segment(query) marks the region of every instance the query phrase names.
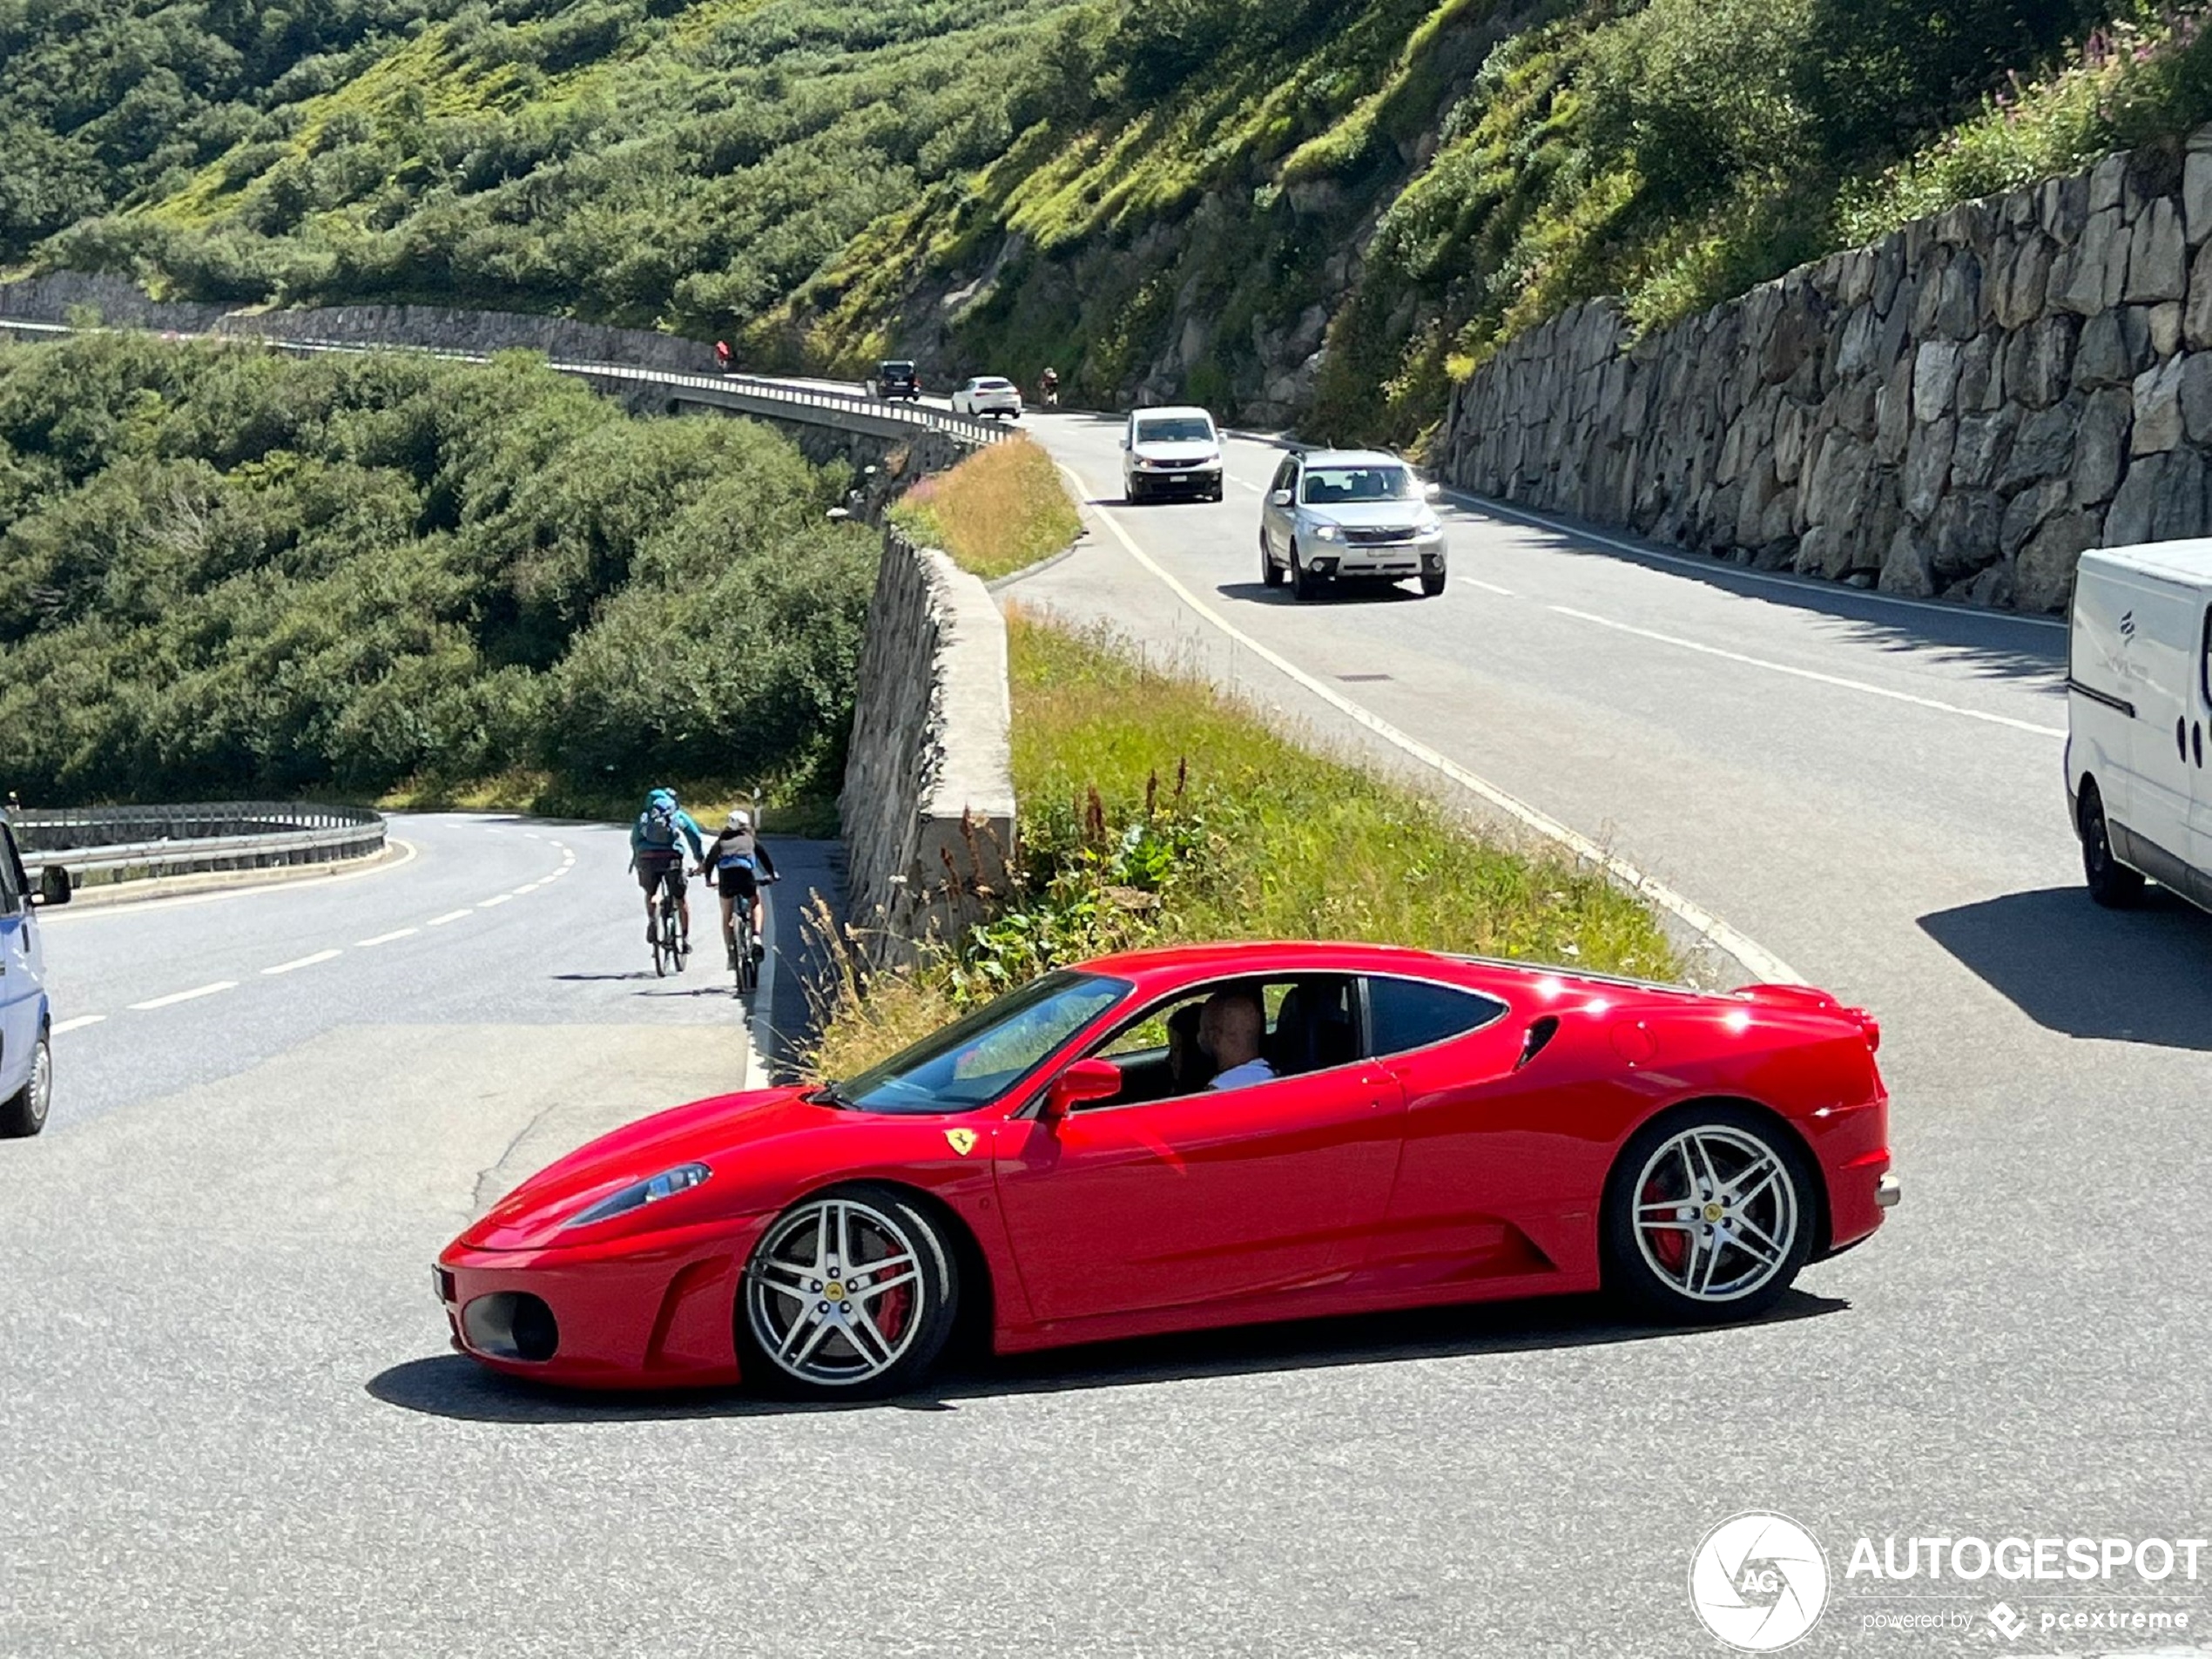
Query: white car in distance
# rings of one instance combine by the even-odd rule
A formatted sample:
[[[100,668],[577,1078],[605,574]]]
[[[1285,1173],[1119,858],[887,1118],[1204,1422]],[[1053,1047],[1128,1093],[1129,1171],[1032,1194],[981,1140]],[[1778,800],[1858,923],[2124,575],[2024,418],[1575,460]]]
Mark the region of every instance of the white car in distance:
[[[1223,499],[1223,468],[1219,433],[1209,412],[1197,407],[1165,407],[1135,410],[1129,416],[1122,441],[1124,499],[1132,504],[1164,496],[1181,496],[1218,502]]]
[[[980,376],[968,379],[951,395],[950,407],[953,413],[976,417],[1001,417],[1018,420],[1023,412],[1021,395],[1015,384],[1004,377]]]

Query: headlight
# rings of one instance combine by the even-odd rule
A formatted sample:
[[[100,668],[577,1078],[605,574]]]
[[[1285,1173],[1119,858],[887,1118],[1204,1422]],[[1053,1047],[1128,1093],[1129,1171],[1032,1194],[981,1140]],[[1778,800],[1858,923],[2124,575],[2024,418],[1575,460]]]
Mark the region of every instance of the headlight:
[[[1416,535],[1425,537],[1440,534],[1442,527],[1440,521],[1432,515],[1425,515],[1416,523]]]
[[[572,1228],[603,1222],[698,1186],[709,1177],[711,1170],[702,1163],[690,1163],[673,1167],[656,1176],[619,1190],[570,1219],[563,1226]]]
[[[1323,523],[1316,526],[1314,533],[1317,539],[1325,542],[1333,542],[1340,539],[1341,531],[1337,525],[1331,523]]]

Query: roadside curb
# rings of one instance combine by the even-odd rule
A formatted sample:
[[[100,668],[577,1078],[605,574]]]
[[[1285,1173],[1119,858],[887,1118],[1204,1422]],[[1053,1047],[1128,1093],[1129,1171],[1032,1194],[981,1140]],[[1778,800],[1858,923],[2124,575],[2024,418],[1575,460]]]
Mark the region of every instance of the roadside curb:
[[[1049,570],[1067,560],[1076,552],[1090,530],[1087,523],[1075,540],[1058,551],[1017,570],[986,582],[986,590],[994,595],[1012,585]],[[1076,502],[1079,517],[1086,512],[1085,503]]]

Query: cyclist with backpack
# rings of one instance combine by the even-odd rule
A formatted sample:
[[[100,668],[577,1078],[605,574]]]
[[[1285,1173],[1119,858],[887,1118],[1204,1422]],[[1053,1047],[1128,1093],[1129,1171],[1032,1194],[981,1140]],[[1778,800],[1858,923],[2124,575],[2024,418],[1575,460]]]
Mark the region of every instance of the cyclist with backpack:
[[[685,870],[684,841],[688,841],[694,859],[704,860],[703,841],[698,824],[680,806],[674,791],[664,787],[653,790],[631,830],[631,866],[644,891],[649,945],[658,943],[653,906],[658,894],[665,886],[678,902],[684,941],[688,941],[690,919]]]
[[[759,884],[762,878],[777,879],[773,861],[754,832],[749,813],[741,808],[729,813],[725,827],[700,858],[699,874],[712,871],[719,893],[722,929],[729,967],[737,968],[734,920],[737,903],[747,904],[751,921],[752,955],[756,962],[765,955],[762,936],[764,905]]]

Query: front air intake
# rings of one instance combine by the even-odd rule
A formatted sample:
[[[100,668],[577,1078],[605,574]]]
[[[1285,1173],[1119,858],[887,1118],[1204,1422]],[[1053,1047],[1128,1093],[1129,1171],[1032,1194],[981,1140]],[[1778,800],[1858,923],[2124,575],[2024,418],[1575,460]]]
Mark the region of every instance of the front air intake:
[[[467,1346],[488,1357],[536,1363],[550,1359],[558,1349],[558,1328],[553,1312],[543,1299],[529,1293],[502,1291],[479,1297],[468,1303],[462,1314],[462,1332]]]

